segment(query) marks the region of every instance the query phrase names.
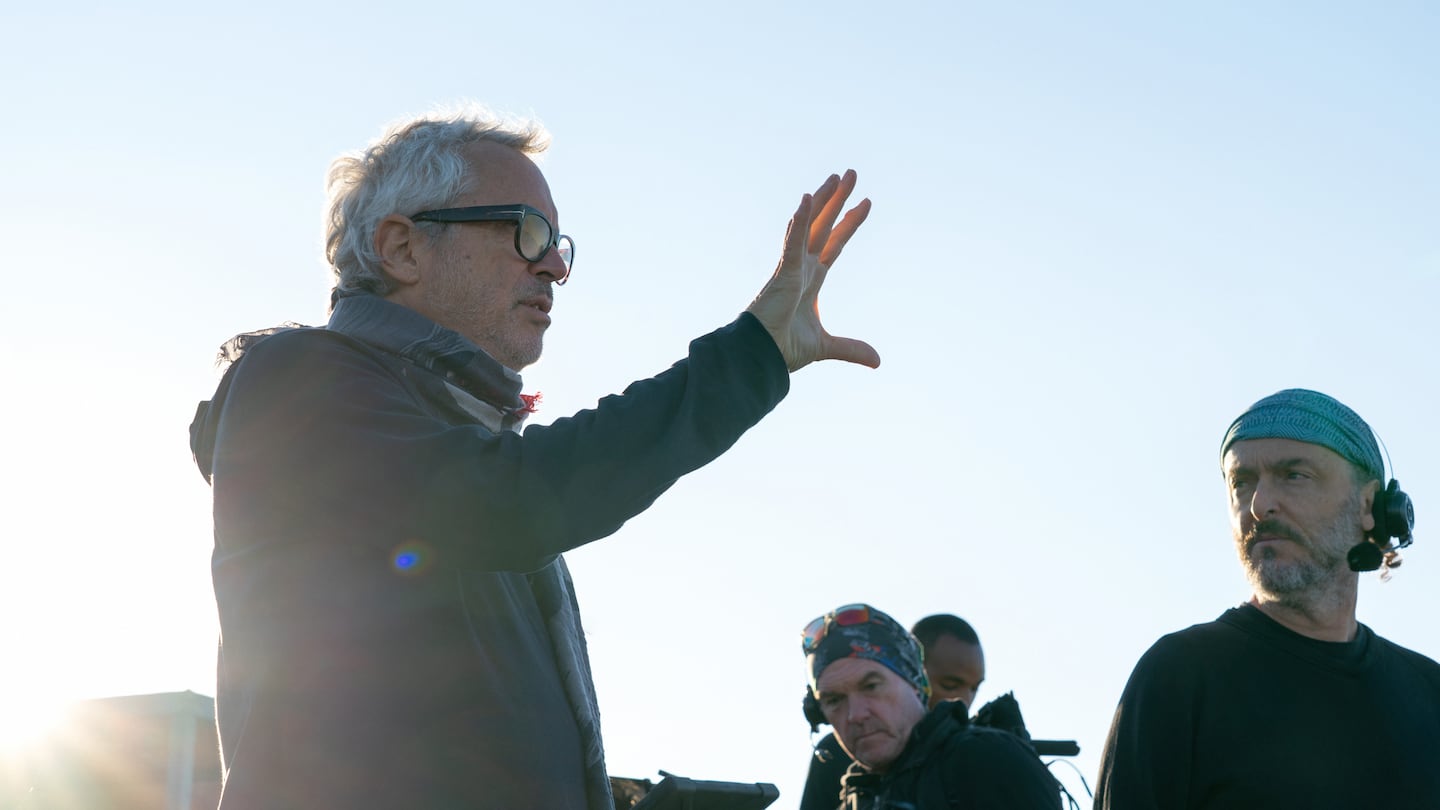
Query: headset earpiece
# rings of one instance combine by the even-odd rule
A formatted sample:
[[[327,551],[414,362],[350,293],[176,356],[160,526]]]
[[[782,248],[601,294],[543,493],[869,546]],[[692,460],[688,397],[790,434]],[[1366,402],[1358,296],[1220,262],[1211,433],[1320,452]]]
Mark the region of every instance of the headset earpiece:
[[[1346,556],[1352,571],[1371,571],[1379,568],[1384,558],[1382,547],[1388,546],[1392,538],[1397,540],[1395,548],[1403,548],[1411,544],[1414,524],[1414,512],[1413,503],[1407,493],[1401,490],[1397,480],[1391,479],[1385,489],[1376,493],[1372,505],[1372,516],[1376,525],[1370,537],[1353,547]]]
[[[810,724],[812,733],[818,733],[819,726],[828,722],[818,702],[812,693],[807,687],[802,705],[805,718]]]
[[[1409,546],[1414,525],[1414,512],[1413,503],[1408,495],[1399,488],[1398,481],[1392,478],[1383,493],[1377,493],[1372,512],[1376,522],[1374,536],[1383,546],[1391,538],[1397,538],[1399,547]]]

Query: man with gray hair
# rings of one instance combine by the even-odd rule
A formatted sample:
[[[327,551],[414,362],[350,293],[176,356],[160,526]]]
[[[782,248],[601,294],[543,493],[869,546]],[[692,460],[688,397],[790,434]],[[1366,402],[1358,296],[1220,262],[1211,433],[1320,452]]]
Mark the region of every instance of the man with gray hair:
[[[1136,665],[1116,710],[1103,757],[1095,801],[1096,809],[1167,808],[1436,808],[1440,802],[1440,664],[1378,636],[1356,619],[1358,571],[1398,565],[1397,548],[1409,542],[1414,512],[1395,480],[1385,487],[1381,449],[1368,425],[1352,410],[1324,393],[1289,388],[1256,402],[1230,425],[1220,449],[1235,545],[1254,593],[1248,603],[1157,641]]]
[[[831,336],[820,323],[816,301],[828,270],[869,213],[868,199],[841,216],[856,175],[832,176],[800,202],[787,230],[780,263],[762,292],[734,322],[695,340],[674,367],[570,418],[520,431],[533,402],[521,394],[520,370],[538,360],[560,286],[570,279],[576,252],[533,155],[546,147],[543,129],[469,111],[421,118],[394,127],[360,155],[337,160],[331,172],[327,253],[336,276],[330,320],[324,328],[283,328],[239,336],[221,350],[230,367],[190,428],[197,465],[213,487],[215,533],[212,572],[222,634],[218,663],[217,714],[224,771],[222,810],[293,808],[612,808],[596,702],[579,613],[562,553],[613,533],[684,475],[717,457],[780,402],[792,371],[831,358],[877,367],[878,353],[862,341]]]

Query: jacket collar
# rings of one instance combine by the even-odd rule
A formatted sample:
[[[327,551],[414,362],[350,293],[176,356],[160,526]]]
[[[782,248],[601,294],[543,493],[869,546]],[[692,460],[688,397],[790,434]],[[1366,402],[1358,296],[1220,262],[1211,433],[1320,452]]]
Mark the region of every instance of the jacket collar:
[[[370,294],[355,294],[339,298],[335,303],[327,328],[355,338],[442,375],[447,381],[475,397],[522,419],[528,405],[521,397],[522,380],[519,373],[503,365],[462,335],[438,324],[410,309]]]
[[[906,771],[922,766],[928,759],[932,748],[943,745],[950,734],[944,731],[945,725],[954,724],[961,728],[969,724],[968,708],[963,701],[945,701],[929,711],[914,728],[901,754],[884,773],[873,772],[857,761],[852,764],[842,779],[842,784],[847,791],[854,790],[870,793],[878,792],[884,785]]]

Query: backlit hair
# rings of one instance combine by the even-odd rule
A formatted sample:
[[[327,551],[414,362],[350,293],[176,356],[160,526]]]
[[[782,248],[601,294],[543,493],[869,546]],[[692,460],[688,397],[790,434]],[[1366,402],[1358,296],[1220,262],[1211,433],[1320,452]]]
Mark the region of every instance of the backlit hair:
[[[453,110],[440,111],[394,124],[364,151],[339,157],[331,165],[327,179],[326,255],[335,277],[331,304],[341,295],[365,292],[383,296],[391,291],[391,282],[384,272],[374,243],[378,222],[392,214],[409,216],[424,210],[445,207],[471,188],[463,150],[467,145],[490,140],[531,156],[544,152],[549,143],[549,135],[537,121],[508,119],[477,105],[469,104]],[[420,224],[428,233],[439,228],[428,223]]]

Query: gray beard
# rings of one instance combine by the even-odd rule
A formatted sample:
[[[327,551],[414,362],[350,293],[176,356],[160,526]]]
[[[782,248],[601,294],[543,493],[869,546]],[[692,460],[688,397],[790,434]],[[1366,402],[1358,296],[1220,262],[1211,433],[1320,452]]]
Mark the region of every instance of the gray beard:
[[[1304,596],[1323,589],[1327,584],[1335,579],[1335,575],[1345,568],[1345,559],[1313,547],[1309,547],[1312,559],[1279,561],[1273,551],[1268,549],[1247,560],[1246,575],[1254,591],[1268,601],[1276,601],[1298,607],[1300,603],[1308,603]]]
[[[1360,506],[1360,493],[1358,489],[1353,492],[1331,522],[1321,533],[1303,544],[1309,555],[1303,559],[1279,560],[1272,548],[1249,553],[1242,542],[1242,558],[1247,578],[1255,594],[1265,602],[1275,602],[1291,608],[1304,609],[1315,607],[1320,602],[1339,597],[1339,588],[1348,572],[1347,554],[1350,547],[1363,539],[1363,531],[1355,518]]]

